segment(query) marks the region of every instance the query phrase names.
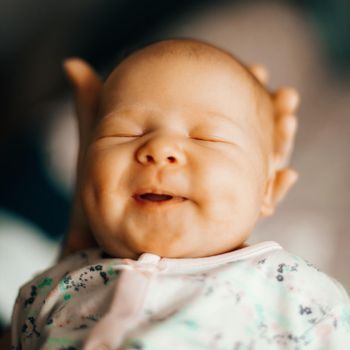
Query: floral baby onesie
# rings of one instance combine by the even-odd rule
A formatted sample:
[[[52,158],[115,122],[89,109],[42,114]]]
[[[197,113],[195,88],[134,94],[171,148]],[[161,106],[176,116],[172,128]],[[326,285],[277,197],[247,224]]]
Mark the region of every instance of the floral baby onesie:
[[[98,349],[125,350],[201,350],[326,349],[350,349],[350,304],[348,296],[341,285],[299,257],[292,255],[273,242],[265,242],[227,253],[206,258],[184,259],[169,259],[146,253],[137,260],[109,258],[98,249],[83,251],[69,257],[38,276],[21,288],[14,308],[12,324],[12,343],[15,350],[39,349],[50,350]]]

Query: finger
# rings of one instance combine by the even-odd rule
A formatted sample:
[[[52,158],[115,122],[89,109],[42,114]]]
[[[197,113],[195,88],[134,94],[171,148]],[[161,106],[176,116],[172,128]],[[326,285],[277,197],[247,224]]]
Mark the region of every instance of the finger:
[[[72,210],[70,220],[70,224],[64,244],[63,256],[65,255],[90,246],[96,246],[96,243],[90,231],[82,208],[79,194],[80,188],[83,159],[86,147],[97,116],[97,111],[102,88],[102,81],[93,69],[87,63],[80,59],[76,58],[64,60],[63,67],[67,77],[73,86],[75,97],[75,102],[78,120],[80,145],[79,150],[77,172],[77,178]]]
[[[285,196],[293,185],[295,184],[298,179],[298,173],[294,170],[290,168],[286,168],[282,170],[281,170],[276,173],[276,180],[275,190],[273,195],[274,199],[274,203],[278,204],[277,203],[283,200]]]
[[[276,164],[278,168],[284,167],[288,162],[294,146],[294,141],[297,128],[297,118],[293,115],[285,115],[276,121],[276,139],[275,150],[277,157],[277,164]]]
[[[265,86],[267,84],[269,77],[269,75],[267,69],[263,65],[259,64],[255,64],[247,66],[248,69],[261,84]]]
[[[297,109],[299,106],[300,102],[300,98],[298,93],[294,88],[286,87],[282,87],[277,90],[272,96],[274,104],[276,116],[278,117],[282,115],[289,114],[295,114]]]
[[[89,64],[83,60],[79,58],[69,58],[64,60],[63,65],[64,70],[68,78],[78,92],[83,92],[83,89],[90,94],[95,95],[97,90],[98,92],[102,86],[102,82],[99,76]]]
[[[96,241],[93,236],[93,235],[86,225],[84,225],[82,219],[78,222],[74,215],[72,216],[70,226],[66,235],[61,254],[61,258],[78,251],[87,249],[98,246]]]
[[[71,58],[64,61],[63,66],[67,77],[72,84],[75,95],[75,101],[79,124],[80,136],[83,140],[88,132],[91,128],[96,118],[97,110],[102,87],[102,81],[90,65],[81,59],[77,58]]]
[[[100,78],[90,65],[83,60],[78,58],[71,58],[64,60],[63,67],[67,77],[71,83],[73,87],[75,95],[75,103],[78,120],[80,148],[79,146],[78,167],[78,178],[84,152],[97,118],[97,113],[102,87],[102,82]]]

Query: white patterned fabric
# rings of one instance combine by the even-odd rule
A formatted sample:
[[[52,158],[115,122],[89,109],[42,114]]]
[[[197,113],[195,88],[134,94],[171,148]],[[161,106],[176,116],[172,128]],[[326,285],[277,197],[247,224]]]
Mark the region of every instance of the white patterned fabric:
[[[80,252],[69,257],[23,286],[16,302],[12,322],[13,349],[72,350],[76,349],[147,350],[215,350],[312,349],[316,350],[347,349],[350,345],[350,301],[342,286],[301,258],[285,251],[275,242],[264,242],[228,253],[205,258],[187,259],[169,259],[146,253],[136,260],[110,258],[98,249]]]

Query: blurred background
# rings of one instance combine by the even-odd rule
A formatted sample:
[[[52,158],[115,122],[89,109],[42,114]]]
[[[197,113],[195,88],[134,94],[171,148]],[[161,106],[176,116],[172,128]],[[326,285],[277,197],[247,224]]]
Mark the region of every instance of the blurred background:
[[[62,59],[73,56],[82,57],[92,64],[103,77],[107,74],[121,55],[134,47],[153,40],[172,37],[189,37],[205,40],[230,51],[247,63],[263,63],[271,74],[270,86],[271,90],[283,85],[295,86],[301,93],[302,103],[299,115],[299,130],[291,165],[301,174],[298,183],[273,217],[260,223],[250,241],[276,240],[288,250],[300,255],[336,278],[350,291],[350,241],[349,228],[350,188],[350,2],[346,0],[303,1],[175,0],[160,1],[132,0],[77,0],[73,1],[33,0],[0,0],[0,198],[0,328],[9,323],[13,303],[19,287],[35,273],[54,263],[64,234],[67,228],[71,197],[74,184],[77,147],[77,132],[70,89],[63,75]]]

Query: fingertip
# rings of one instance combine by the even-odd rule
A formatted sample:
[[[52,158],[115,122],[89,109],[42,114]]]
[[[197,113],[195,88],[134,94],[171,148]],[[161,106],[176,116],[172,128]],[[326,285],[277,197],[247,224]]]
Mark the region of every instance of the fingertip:
[[[299,176],[298,172],[293,169],[289,169],[289,176],[291,183],[293,183],[294,184],[297,180],[298,182]]]
[[[62,64],[63,68],[66,73],[70,74],[77,69],[81,68],[83,62],[80,58],[76,57],[68,57],[70,58],[65,58],[62,62]]]
[[[63,65],[63,69],[68,79],[75,89],[79,90],[83,88],[94,86],[98,90],[102,84],[101,79],[95,71],[87,62],[80,58],[76,57],[71,57],[63,60],[62,65]]]
[[[262,85],[266,85],[268,81],[269,77],[268,71],[267,71],[266,67],[260,64],[254,64],[247,67],[254,76]]]
[[[282,87],[276,91],[274,95],[274,99],[276,111],[279,114],[292,114],[296,111],[300,104],[300,96],[296,89],[295,89],[291,87]]]
[[[284,118],[281,119],[285,122],[286,131],[290,134],[294,134],[296,131],[298,126],[298,122],[296,116],[294,115],[288,115]]]

